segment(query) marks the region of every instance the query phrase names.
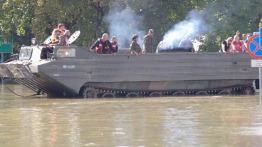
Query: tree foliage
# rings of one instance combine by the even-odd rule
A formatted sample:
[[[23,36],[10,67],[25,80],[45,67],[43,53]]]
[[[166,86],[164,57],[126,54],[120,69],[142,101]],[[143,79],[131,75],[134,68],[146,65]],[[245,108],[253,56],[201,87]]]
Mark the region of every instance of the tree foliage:
[[[194,9],[199,10],[206,23],[212,28],[206,33],[200,35],[204,36],[203,45],[200,47],[201,51],[217,51],[221,40],[234,35],[236,30],[238,30],[242,33],[245,33],[257,31],[260,21],[262,18],[262,10],[258,6],[262,5],[262,0],[256,0],[249,1],[239,0],[240,1],[232,0],[175,0],[91,0],[34,0],[5,0],[0,3],[1,6],[0,11],[0,32],[3,38],[7,39],[13,36],[15,48],[19,48],[22,44],[29,45],[32,37],[36,37],[40,41],[42,41],[49,36],[58,23],[64,23],[67,28],[72,32],[77,30],[81,30],[81,34],[76,43],[78,45],[87,47],[104,32],[108,31],[108,25],[103,22],[103,18],[112,8],[123,9],[128,9],[132,11],[138,16],[143,16],[143,21],[140,29],[147,31],[149,29],[154,29],[155,45],[161,40],[166,32],[173,27],[173,25],[182,21],[186,18],[188,12]]]

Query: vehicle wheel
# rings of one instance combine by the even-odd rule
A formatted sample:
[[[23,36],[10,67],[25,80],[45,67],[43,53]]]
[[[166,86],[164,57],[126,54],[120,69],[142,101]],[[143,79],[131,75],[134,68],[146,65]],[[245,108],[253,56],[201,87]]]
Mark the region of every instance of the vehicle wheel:
[[[182,91],[178,91],[176,92],[175,92],[171,95],[176,96],[185,96],[185,93]]]
[[[154,92],[150,93],[149,97],[162,97],[162,93],[158,92]]]
[[[131,92],[127,94],[126,97],[129,98],[135,98],[139,97],[139,94],[134,92]]]
[[[207,95],[209,94],[205,91],[200,91],[195,94],[197,95]]]
[[[247,95],[253,95],[255,93],[254,88],[250,87],[246,87],[244,90],[244,94]]]
[[[83,91],[83,98],[97,98],[98,93],[97,92],[95,88],[91,87],[86,87]]]
[[[220,95],[230,95],[231,93],[229,89],[225,89],[221,91],[217,94]]]
[[[104,93],[102,96],[102,98],[115,98],[115,94],[113,93]]]

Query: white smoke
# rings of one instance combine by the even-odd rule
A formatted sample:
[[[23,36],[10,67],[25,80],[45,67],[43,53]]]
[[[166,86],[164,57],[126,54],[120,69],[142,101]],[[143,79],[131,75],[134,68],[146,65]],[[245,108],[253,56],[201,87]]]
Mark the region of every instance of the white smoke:
[[[162,48],[167,48],[171,49],[177,47],[181,39],[184,39],[186,35],[189,35],[190,37],[194,37],[198,35],[200,35],[208,31],[209,30],[207,24],[206,26],[205,22],[197,10],[192,10],[187,14],[188,19],[183,21],[179,23],[174,25],[172,29],[167,32],[164,36]]]
[[[140,16],[138,16],[133,12],[129,10],[125,9],[124,10],[118,11],[114,10],[110,10],[109,14],[105,17],[104,21],[109,25],[109,37],[116,36],[118,40],[118,44],[120,48],[124,48],[126,47],[128,48],[132,40],[132,38],[136,33],[139,37],[139,41],[138,42],[142,48],[143,38],[145,34],[145,31],[140,30],[139,27],[141,27],[142,17]]]

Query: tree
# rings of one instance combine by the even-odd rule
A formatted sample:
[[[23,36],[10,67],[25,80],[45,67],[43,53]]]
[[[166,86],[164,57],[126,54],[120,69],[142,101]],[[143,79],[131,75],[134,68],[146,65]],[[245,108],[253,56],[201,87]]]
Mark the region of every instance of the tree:
[[[262,12],[260,8],[257,6],[262,4],[262,1],[258,0],[248,1],[243,1],[225,0],[215,1],[211,0],[207,0],[206,7],[205,5],[203,9],[203,16],[208,24],[212,27],[211,31],[205,35],[206,40],[203,41],[203,45],[200,47],[202,51],[218,51],[221,41],[230,36],[234,36],[235,33],[238,29],[242,33],[250,33],[257,30],[258,24],[257,20],[260,20],[262,16],[261,17]]]
[[[262,18],[262,10],[257,6],[262,5],[262,1],[260,0],[245,1],[225,0],[216,1],[214,0],[175,0],[177,1],[169,0],[73,0],[52,0],[52,2],[49,0],[5,0],[0,3],[1,7],[0,16],[0,31],[3,37],[7,39],[13,36],[14,40],[14,46],[17,50],[22,44],[29,45],[32,37],[36,37],[40,42],[45,40],[51,33],[58,23],[64,23],[65,25],[72,33],[77,30],[81,30],[81,34],[75,43],[80,46],[88,47],[104,32],[108,32],[108,25],[104,21],[104,17],[108,14],[110,9],[128,10],[134,13],[140,19],[134,19],[130,27],[136,26],[145,32],[149,29],[154,29],[155,42],[155,46],[174,25],[184,20],[188,20],[187,15],[189,11],[197,9],[205,22],[210,28],[208,32],[200,34],[199,35],[204,36],[203,45],[200,47],[201,51],[218,51],[219,45],[222,40],[230,36],[234,36],[236,29],[243,33],[256,31]]]
[[[11,0],[6,0],[5,2],[1,3],[1,9],[0,13],[1,17],[0,22],[0,26],[1,30],[2,38],[6,40],[10,40],[10,38],[13,38],[13,43],[14,41],[13,48],[17,48],[23,44],[28,45],[29,45],[31,40],[26,38],[30,38],[34,35],[31,32],[31,19],[34,15],[34,10],[32,4],[25,0],[22,0],[18,2]]]
[[[103,18],[103,14],[105,10],[108,10],[109,5],[109,1],[87,0],[53,0],[50,4],[50,1],[46,0],[6,0],[2,4],[2,10],[0,13],[4,17],[0,18],[0,22],[1,32],[6,39],[10,37],[10,36],[14,36],[14,42],[21,44],[29,45],[32,37],[36,37],[40,42],[44,41],[47,37],[51,35],[52,30],[56,27],[58,23],[64,23],[66,26],[72,33],[77,30],[81,30],[81,35],[75,44],[82,46],[90,46],[91,42],[93,42],[95,38],[100,37],[102,32],[105,27],[102,22]],[[99,4],[104,7],[100,9],[100,7],[97,8],[98,4]],[[20,47],[15,46],[17,50]],[[97,14],[93,12],[97,10]],[[102,3],[105,5],[101,5]]]

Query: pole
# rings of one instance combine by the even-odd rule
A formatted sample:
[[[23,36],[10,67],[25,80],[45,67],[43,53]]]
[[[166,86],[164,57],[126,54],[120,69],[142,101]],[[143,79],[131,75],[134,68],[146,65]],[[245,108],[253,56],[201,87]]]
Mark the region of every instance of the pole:
[[[1,53],[1,63],[5,62],[4,61],[4,53]]]
[[[4,61],[4,53],[1,53],[1,63],[5,62]],[[2,78],[1,80],[2,86],[4,83],[3,79]]]
[[[260,95],[259,93],[260,97],[260,100],[262,100],[262,67],[259,67],[259,91]]]
[[[259,44],[261,48],[262,46],[262,37],[259,37]],[[259,30],[260,32],[260,36],[262,36],[262,26]]]
[[[262,100],[262,67],[259,67],[259,85],[260,89],[259,87],[260,91],[260,103]],[[259,30],[260,34],[259,39],[259,44],[261,48],[262,46],[262,28],[261,26]]]

